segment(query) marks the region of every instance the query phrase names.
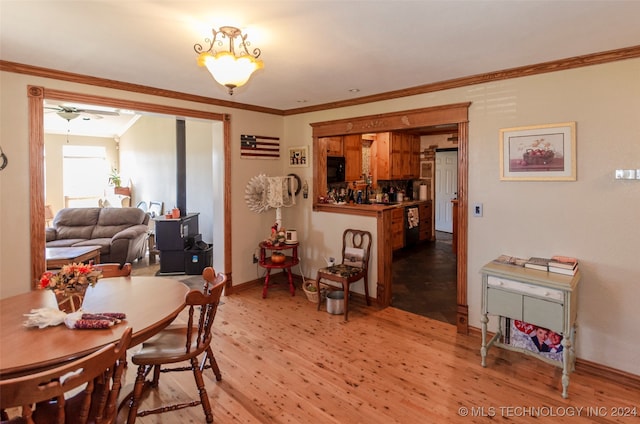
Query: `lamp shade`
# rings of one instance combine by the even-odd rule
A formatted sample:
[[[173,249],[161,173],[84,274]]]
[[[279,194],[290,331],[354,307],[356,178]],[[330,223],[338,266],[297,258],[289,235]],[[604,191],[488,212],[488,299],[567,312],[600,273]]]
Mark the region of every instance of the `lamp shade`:
[[[253,72],[263,67],[263,61],[247,55],[236,56],[230,52],[223,51],[214,55],[207,53],[202,53],[200,59],[217,82],[231,90],[234,88],[242,86],[247,83]]]
[[[249,52],[250,43],[240,29],[230,26],[222,26],[219,31],[212,29],[213,38],[206,38],[204,43],[208,43],[208,48],[199,43],[194,44],[194,49],[198,56],[198,64],[206,67],[216,81],[227,88],[230,95],[234,94],[232,89],[245,85],[253,73],[264,66],[262,60],[257,59],[261,53],[260,49],[256,48]],[[228,50],[220,49],[223,45],[222,39],[229,39]]]

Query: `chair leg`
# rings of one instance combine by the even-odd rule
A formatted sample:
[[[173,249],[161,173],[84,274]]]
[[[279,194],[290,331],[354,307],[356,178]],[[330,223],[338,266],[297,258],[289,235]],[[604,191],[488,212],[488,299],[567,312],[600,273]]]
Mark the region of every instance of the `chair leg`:
[[[320,276],[318,273],[315,280],[315,284],[316,292],[318,295],[318,302],[317,309],[319,312],[321,305],[322,297],[320,293]]]
[[[202,407],[205,415],[206,423],[213,423],[213,415],[211,410],[211,406],[209,400],[205,385],[199,365],[196,357],[191,359],[192,368],[195,380],[198,390]]]
[[[202,363],[203,367],[204,366],[208,358],[209,364],[216,377],[216,381],[221,381],[222,379],[221,372],[212,351],[211,347],[209,346],[206,351]]]
[[[343,280],[344,305],[344,320],[348,322],[348,314],[349,310],[348,306],[349,296],[349,282]]]
[[[365,274],[364,279],[364,283],[366,302],[367,306],[370,306],[370,302],[368,286],[368,276],[369,275]]]
[[[131,396],[129,407],[129,411],[127,420],[127,424],[134,424],[136,420],[140,401],[142,394],[146,376],[145,367],[144,365],[140,365],[138,368],[136,379],[132,395]]]
[[[153,366],[153,376],[152,380],[151,387],[156,387],[159,385],[159,381],[161,370],[161,365],[157,365]]]

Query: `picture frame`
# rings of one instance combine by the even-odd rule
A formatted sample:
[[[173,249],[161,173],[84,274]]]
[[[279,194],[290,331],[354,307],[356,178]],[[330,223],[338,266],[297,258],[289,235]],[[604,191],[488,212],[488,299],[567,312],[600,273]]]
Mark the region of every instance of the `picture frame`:
[[[288,158],[290,167],[308,167],[310,159],[309,156],[309,151],[307,146],[299,146],[295,147],[288,148]]]
[[[504,181],[576,181],[576,122],[571,122],[559,123],[501,129],[499,133],[500,159],[500,179]]]

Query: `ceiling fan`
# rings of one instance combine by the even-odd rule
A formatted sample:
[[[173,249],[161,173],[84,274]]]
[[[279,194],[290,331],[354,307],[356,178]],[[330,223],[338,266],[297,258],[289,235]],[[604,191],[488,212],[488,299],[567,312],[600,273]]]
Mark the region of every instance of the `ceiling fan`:
[[[119,116],[119,113],[114,111],[91,109],[78,108],[74,106],[60,105],[54,106],[45,106],[44,108],[56,113],[59,116],[68,121],[81,117],[84,120],[97,119],[101,119],[105,116]]]

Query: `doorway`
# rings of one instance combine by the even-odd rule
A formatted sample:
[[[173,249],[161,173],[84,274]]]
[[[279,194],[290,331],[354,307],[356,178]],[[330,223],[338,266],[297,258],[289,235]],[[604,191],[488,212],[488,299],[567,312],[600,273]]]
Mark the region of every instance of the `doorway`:
[[[393,267],[393,295],[392,306],[398,309],[416,314],[453,325],[457,323],[457,272],[456,256],[452,249],[452,239],[451,234],[437,231],[435,240],[423,242],[417,245],[404,248],[394,252]]]
[[[225,256],[219,260],[224,264],[213,264],[227,274],[231,274],[231,264],[230,231],[231,225],[229,184],[224,183],[230,179],[230,144],[229,129],[230,123],[228,115],[119,99],[48,89],[41,87],[29,86],[27,90],[29,103],[30,153],[31,202],[30,207],[31,229],[44,228],[44,154],[43,107],[45,98],[54,100],[67,101],[133,110],[159,114],[170,115],[219,122],[220,139],[219,143],[222,147],[223,154],[217,156],[215,164],[218,169],[218,175],[224,176],[218,180],[221,186],[219,192],[222,197],[224,208],[220,216],[216,216],[216,221],[224,222],[219,227],[224,228],[224,235],[220,235],[219,251]],[[40,231],[32,231],[31,238],[31,267],[32,283],[34,287],[45,269],[45,247],[44,233]]]
[[[435,153],[435,163],[433,174],[434,193],[433,197],[435,238],[415,246],[408,246],[393,253],[393,306],[399,309],[451,324],[456,326],[457,320],[457,266],[456,253],[453,248],[453,210],[451,200],[457,196],[458,149],[438,149]]]

